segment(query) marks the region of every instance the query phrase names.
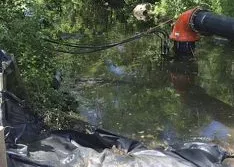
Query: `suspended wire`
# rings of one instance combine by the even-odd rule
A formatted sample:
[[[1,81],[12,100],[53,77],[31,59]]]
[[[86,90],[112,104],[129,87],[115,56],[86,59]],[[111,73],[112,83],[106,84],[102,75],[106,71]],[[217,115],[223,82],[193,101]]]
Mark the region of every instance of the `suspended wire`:
[[[109,48],[101,48],[97,49],[88,50],[78,51],[68,51],[60,49],[51,49],[54,51],[62,53],[77,54],[78,54],[93,53],[99,51],[104,50]]]
[[[129,43],[130,42],[141,38],[142,36],[143,38],[143,34],[139,34],[141,35],[136,35],[127,39],[124,40],[120,42],[112,43],[110,44],[97,46],[93,47],[94,48],[90,47],[90,46],[88,47],[93,49],[86,50],[74,51],[68,51],[60,49],[54,49],[54,51],[65,53],[76,54],[78,54],[91,53],[107,49],[120,45],[125,43]],[[74,44],[73,47],[75,47]]]
[[[91,53],[107,49],[133,41],[141,38],[147,35],[154,33],[161,38],[161,43],[163,43],[162,37],[161,37],[157,34],[161,33],[163,35],[163,39],[164,37],[166,43],[168,43],[168,36],[167,32],[159,28],[159,27],[168,23],[172,21],[174,19],[170,19],[160,24],[159,25],[149,29],[149,30],[139,33],[129,38],[123,40],[119,42],[110,43],[101,45],[81,45],[73,43],[63,42],[51,39],[42,39],[44,40],[51,43],[61,46],[65,46],[73,48],[78,48],[83,50],[75,51],[71,51],[60,49],[49,49],[58,52],[64,53],[75,54],[80,54]]]
[[[144,35],[140,34],[136,34],[138,35],[135,35],[120,42],[110,43],[111,44],[97,45],[81,45],[73,43],[69,43],[61,42],[55,40],[49,39],[44,39],[45,41],[56,44],[61,45],[72,47],[79,48],[83,48],[87,49],[92,48],[107,48],[112,47],[126,43],[140,38]]]
[[[75,54],[80,54],[91,53],[103,50],[120,45],[126,43],[139,39],[143,36],[142,34],[139,34],[135,35],[120,42],[113,43],[104,45],[94,46],[79,45],[68,43],[60,43],[56,41],[50,40],[46,40],[51,42],[54,43],[55,43],[59,45],[63,45],[71,47],[87,49],[90,49],[88,50],[72,51],[68,51],[60,49],[53,49],[51,50],[64,53]]]

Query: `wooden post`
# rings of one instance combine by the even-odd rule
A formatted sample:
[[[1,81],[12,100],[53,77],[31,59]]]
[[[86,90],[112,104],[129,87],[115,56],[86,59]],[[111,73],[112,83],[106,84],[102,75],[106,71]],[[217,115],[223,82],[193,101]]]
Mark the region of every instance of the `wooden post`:
[[[4,128],[5,120],[5,108],[3,94],[2,92],[5,90],[6,84],[5,72],[4,70],[6,65],[4,62],[1,62],[1,67],[2,69],[0,73],[0,126],[3,126]]]
[[[0,90],[2,91],[4,86],[3,85],[4,81],[3,80],[3,73],[0,73]]]
[[[2,126],[0,126],[0,167],[7,167],[6,151],[5,142],[4,131],[4,127]]]
[[[3,101],[2,93],[0,92],[0,167],[7,167],[6,151],[5,142],[4,130],[3,123],[4,116]],[[0,91],[2,91],[3,91],[4,87],[4,76],[2,71],[0,74]]]
[[[3,126],[4,113],[2,112],[4,112],[3,109],[3,97],[2,93],[4,85],[2,84],[4,83],[3,79],[4,81],[3,77],[3,73],[0,73],[0,92],[1,90],[0,95],[0,126]]]

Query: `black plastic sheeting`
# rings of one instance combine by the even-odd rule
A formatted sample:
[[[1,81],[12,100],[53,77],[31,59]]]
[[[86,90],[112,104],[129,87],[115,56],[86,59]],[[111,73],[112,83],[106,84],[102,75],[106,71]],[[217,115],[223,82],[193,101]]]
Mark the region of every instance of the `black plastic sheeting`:
[[[71,167],[80,166],[105,167],[126,166],[138,166],[151,167],[155,166],[166,167],[189,167],[202,166],[200,167],[209,166],[222,166],[221,162],[225,155],[225,152],[215,145],[200,143],[194,143],[186,144],[177,150],[170,151],[158,150],[150,150],[146,148],[138,142],[101,130],[97,130],[92,134],[86,134],[73,131],[60,131],[52,133],[51,135],[26,145],[15,145],[8,149],[9,166],[16,167],[29,167],[33,166],[54,167]]]
[[[211,143],[192,142],[188,143],[182,143],[171,146],[167,149],[148,149],[140,142],[121,136],[112,133],[101,129],[96,129],[88,133],[71,130],[62,130],[58,131],[41,133],[42,128],[42,124],[36,116],[32,114],[26,106],[27,103],[19,97],[15,96],[16,92],[11,92],[8,90],[16,90],[14,89],[7,88],[2,91],[3,103],[1,106],[1,110],[3,117],[0,121],[1,125],[5,126],[5,133],[7,152],[8,167],[92,167],[113,167],[122,166],[131,167],[136,166],[141,167],[206,167],[211,166],[218,167],[222,167],[222,162],[228,155],[226,151],[219,146]],[[13,76],[9,73],[14,73],[14,70],[10,70],[6,68],[13,67],[9,64],[14,63],[9,56],[6,56],[4,52],[0,52],[0,56],[5,56],[5,58],[1,57],[2,63],[8,61],[8,66],[2,67],[3,74],[7,71],[12,71],[4,76],[6,77]]]

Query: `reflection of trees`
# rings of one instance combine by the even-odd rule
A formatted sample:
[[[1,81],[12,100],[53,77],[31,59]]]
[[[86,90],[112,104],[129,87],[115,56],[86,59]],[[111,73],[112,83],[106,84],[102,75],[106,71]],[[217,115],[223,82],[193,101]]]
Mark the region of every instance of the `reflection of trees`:
[[[152,135],[159,138],[159,135],[168,123],[169,124],[176,125],[176,129],[180,129],[184,132],[187,125],[184,125],[181,117],[182,107],[179,96],[175,92],[174,90],[164,83],[160,83],[160,80],[154,83],[162,86],[151,87],[142,85],[120,85],[103,89],[104,88],[97,89],[98,95],[103,98],[105,108],[103,122],[103,127],[115,131],[117,131],[123,134],[132,134],[134,133],[140,135]],[[144,134],[139,134],[137,133],[144,130]]]
[[[190,130],[193,131],[215,118],[223,120],[229,115],[232,110],[226,103],[233,106],[233,77],[231,74],[232,59],[230,53],[226,48],[214,47],[204,42],[199,45],[206,50],[200,49],[198,79],[196,79],[196,84],[202,87],[200,88],[195,86],[189,91],[187,99],[181,102],[181,96],[172,88],[168,79],[168,73],[160,71],[159,41],[152,36],[121,46],[125,51],[115,48],[93,54],[64,57],[59,57],[60,61],[63,66],[74,79],[79,75],[110,77],[103,62],[106,60],[111,60],[118,66],[123,67],[130,78],[122,78],[133,81],[133,85],[119,85],[119,88],[110,87],[97,89],[103,98],[105,103],[104,126],[113,130],[118,129],[123,133],[136,133],[143,130],[147,133],[158,135],[168,122],[181,134],[191,134]],[[90,43],[97,44],[104,43],[108,41],[117,41],[125,38],[138,31],[149,27],[151,23],[143,24],[136,22],[131,16],[131,3],[127,2],[125,8],[116,10],[108,8],[97,1],[88,0],[75,3],[64,3],[62,6],[62,14],[56,31],[60,33],[81,34],[80,39],[72,38],[67,40],[78,43]],[[202,88],[206,89],[207,93],[202,90]],[[141,84],[142,83],[147,83],[147,85]]]
[[[216,99],[216,98],[209,95],[205,92],[205,90],[197,86],[194,86],[188,93],[185,98],[184,103],[189,107],[192,112],[195,112],[200,115],[200,117],[206,116],[206,115],[210,117],[210,119],[216,120],[221,122],[229,126],[233,126],[232,119],[234,108],[220,100]]]
[[[233,67],[232,63],[234,60],[231,49],[233,44],[229,44],[224,46],[219,46],[215,45],[215,43],[210,41],[206,43],[206,47],[205,50],[201,50],[199,54],[199,68],[200,74],[199,72],[200,85],[206,89],[208,94],[219,99],[224,102],[230,105],[233,105],[234,98],[233,89],[234,91],[233,82],[233,74],[232,76]],[[204,42],[200,44],[203,45]]]
[[[160,76],[158,72],[153,78],[152,83],[146,86],[124,87],[122,85],[117,95],[109,95],[106,101],[108,101],[107,108],[106,122],[104,126],[116,129],[120,128],[120,131],[126,133],[130,133],[144,130],[147,133],[158,135],[160,131],[159,129],[163,129],[165,125],[170,124],[175,127],[176,131],[181,135],[197,135],[199,129],[208,124],[213,120],[216,120],[221,122],[228,126],[233,126],[232,120],[233,112],[233,108],[230,104],[224,102],[231,102],[233,98],[232,88],[232,78],[231,73],[228,73],[228,69],[230,70],[231,63],[226,63],[230,61],[230,56],[227,55],[225,51],[226,47],[219,49],[223,52],[218,52],[217,48],[206,54],[208,56],[199,57],[199,70],[198,77],[192,79],[192,83],[186,90],[186,92],[179,94],[168,85],[168,79],[163,80],[167,74],[162,72]],[[120,108],[114,108],[109,101],[118,95],[118,100]],[[186,75],[197,73],[197,69],[192,69],[193,65],[187,64],[186,67],[193,71],[186,71]],[[186,68],[184,64],[181,64],[181,67],[176,66],[178,71],[179,68]],[[227,91],[220,90],[220,85]],[[217,61],[211,64],[210,60],[215,60]],[[205,79],[210,78],[210,83]],[[205,52],[203,49],[199,53]],[[206,65],[212,68],[206,68]],[[201,87],[207,88],[207,91]],[[207,45],[209,51],[209,43]],[[212,82],[214,78],[216,82]]]
[[[208,42],[206,43],[207,47],[206,50],[201,50],[200,52],[202,56],[198,58],[199,71],[197,79],[194,80],[194,71],[197,76],[197,70],[193,71],[192,66],[193,62],[190,63],[190,65],[185,63],[176,63],[179,65],[173,65],[174,70],[171,71],[172,81],[175,88],[179,93],[182,101],[184,105],[187,109],[186,114],[190,114],[190,118],[185,125],[189,125],[188,122],[193,120],[195,122],[197,121],[197,125],[195,124],[195,127],[200,127],[209,123],[213,120],[218,121],[229,127],[233,127],[232,118],[234,109],[231,105],[233,100],[233,92],[229,90],[233,90],[230,68],[232,64],[226,62],[232,61],[231,55],[228,57],[230,46],[216,47],[210,46]],[[197,129],[194,127],[190,130]],[[182,68],[178,66],[182,64]],[[205,88],[209,91],[205,91],[204,87]]]
[[[62,13],[61,12],[56,23],[56,31],[58,35],[58,39],[62,34],[62,37],[66,36],[67,41],[82,44],[98,45],[115,41],[120,41],[126,38],[126,36],[134,35],[138,30],[137,26],[143,28],[149,26],[149,24],[145,25],[138,22],[131,17],[132,9],[131,3],[127,3],[125,7],[116,9],[108,7],[104,5],[103,1],[95,1],[90,0],[86,1],[74,1],[70,3],[66,3],[66,1],[60,4]],[[69,61],[65,60],[68,71],[76,75],[77,73],[90,70],[90,67],[99,64],[96,68],[99,68],[103,61],[110,58],[114,58],[116,63],[120,65],[128,62],[132,62],[133,57],[135,57],[135,53],[139,51],[144,47],[142,42],[139,49],[135,50],[131,50],[131,48],[127,48],[127,54],[122,55],[114,49],[106,51],[102,54],[102,52],[87,55],[75,56],[68,56]],[[64,59],[61,58],[61,63],[63,63]],[[92,69],[93,72],[98,70]]]
[[[102,91],[106,107],[105,109],[104,122],[104,127],[115,131],[117,128],[122,133],[130,134],[139,132],[140,131],[145,131],[149,134],[157,134],[164,124],[164,122],[170,121],[175,118],[180,107],[178,97],[174,96],[173,92],[170,88],[156,89],[144,87],[140,87],[131,85],[121,85],[117,88],[113,87],[107,88],[111,90],[100,90]],[[117,92],[114,95],[113,92]],[[119,90],[112,90],[117,89]]]

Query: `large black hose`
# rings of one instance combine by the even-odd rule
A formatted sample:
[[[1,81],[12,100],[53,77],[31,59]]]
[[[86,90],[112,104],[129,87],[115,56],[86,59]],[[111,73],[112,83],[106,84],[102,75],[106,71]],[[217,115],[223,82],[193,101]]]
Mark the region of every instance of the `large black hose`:
[[[234,40],[234,18],[229,17],[225,16],[218,15],[208,11],[202,10],[200,10],[196,12],[195,13],[192,20],[191,21],[191,25],[192,25],[194,30],[199,32],[200,33],[208,34],[212,35],[216,35],[230,39]]]

